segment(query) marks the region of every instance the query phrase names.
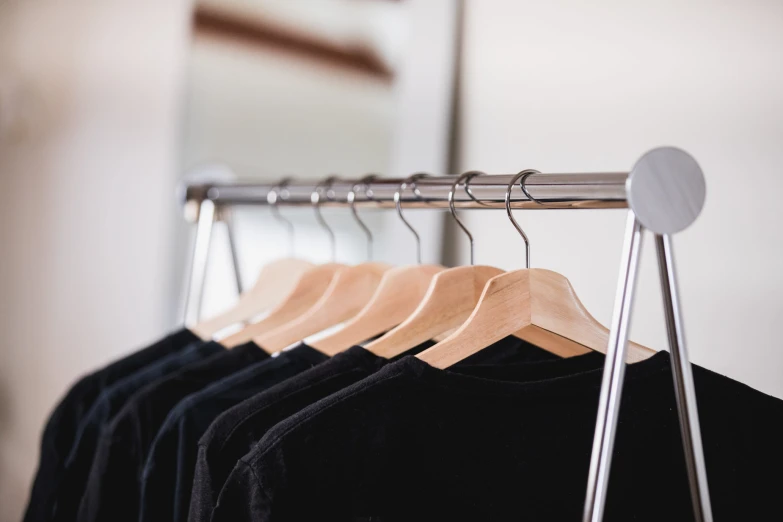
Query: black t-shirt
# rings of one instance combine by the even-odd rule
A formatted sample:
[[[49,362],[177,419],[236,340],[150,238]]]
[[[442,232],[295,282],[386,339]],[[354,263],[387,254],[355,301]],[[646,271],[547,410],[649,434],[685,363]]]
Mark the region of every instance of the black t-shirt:
[[[213,522],[328,520],[364,521],[429,520],[579,520],[583,507],[602,371],[564,372],[560,377],[543,379],[547,370],[531,378],[529,370],[499,367],[496,375],[477,377],[436,369],[410,356],[304,410],[273,428],[249,455],[240,460],[223,488],[213,515]],[[779,495],[783,488],[783,402],[705,369],[693,367],[712,504],[715,521],[783,519]],[[627,367],[604,521],[692,520],[692,511],[668,352]],[[526,366],[558,367],[579,363],[586,356]]]
[[[296,347],[221,380],[204,389],[185,398],[170,412],[153,443],[143,472],[140,521],[149,522],[154,520],[167,522],[187,520],[196,458],[198,440],[216,417],[226,410],[262,391],[327,360],[328,356],[304,344]],[[114,516],[110,520],[119,520]]]
[[[137,520],[141,475],[150,445],[169,412],[181,399],[225,377],[269,358],[268,354],[252,342],[227,350],[222,350],[205,359],[186,366],[164,378],[149,384],[132,396],[104,431],[100,439],[76,520],[82,521],[113,520]]]
[[[189,344],[199,341],[198,337],[185,328],[164,337],[155,343],[118,360],[97,371],[83,377],[72,386],[50,415],[42,435],[39,462],[24,520],[30,522],[45,520],[52,514],[49,499],[58,476],[62,471],[67,454],[75,441],[78,425],[103,391],[118,381],[167,356],[179,351]]]
[[[191,499],[189,522],[209,522],[213,510],[222,486],[239,459],[251,450],[271,427],[307,406],[374,373],[391,361],[360,347],[353,347],[323,363],[239,404],[223,413],[215,420],[199,442],[199,446]],[[459,366],[486,364],[498,362],[529,362],[555,359],[556,356],[514,337],[508,337],[462,361]],[[414,354],[431,346],[430,341],[405,353]]]
[[[75,518],[93,460],[97,444],[101,433],[130,397],[142,387],[190,363],[224,350],[219,344],[211,342],[196,342],[177,352],[169,355],[118,381],[102,392],[80,424],[74,441],[52,494],[50,511],[54,521],[70,522]]]

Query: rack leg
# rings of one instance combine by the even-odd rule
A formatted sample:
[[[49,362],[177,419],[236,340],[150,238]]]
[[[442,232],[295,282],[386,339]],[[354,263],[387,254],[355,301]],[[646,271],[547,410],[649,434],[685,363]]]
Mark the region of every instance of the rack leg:
[[[671,240],[670,236],[656,234],[655,238],[666,320],[667,329],[680,425],[684,449],[695,518],[696,522],[712,522],[712,515],[695,393],[692,371],[686,348],[677,285]]]
[[[199,320],[203,296],[207,265],[211,240],[211,236],[216,214],[215,204],[210,200],[206,199],[200,204],[196,235],[190,271],[185,313],[185,325],[193,327]]]
[[[220,218],[224,223],[226,227],[228,241],[237,291],[238,296],[242,294],[243,290],[240,267],[238,257],[237,242],[236,242],[234,222],[231,213],[227,210],[221,210],[220,214]]]
[[[601,522],[604,512],[611,460],[619,414],[631,313],[643,230],[634,213],[628,212],[622,260],[609,337],[594,438],[583,518],[583,522]]]

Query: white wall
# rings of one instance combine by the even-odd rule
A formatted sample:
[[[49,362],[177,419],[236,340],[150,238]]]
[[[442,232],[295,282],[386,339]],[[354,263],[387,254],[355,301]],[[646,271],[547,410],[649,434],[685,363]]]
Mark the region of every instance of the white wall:
[[[780,66],[783,46],[783,3],[766,1],[660,0],[653,2],[468,0],[462,93],[461,170],[478,169],[493,173],[510,173],[532,167],[548,173],[629,169],[646,150],[664,144],[679,146],[694,155],[706,174],[708,192],[705,210],[693,226],[674,238],[689,349],[696,363],[783,398],[783,347],[778,334],[783,308],[783,206],[779,203],[783,186],[783,70]],[[531,238],[533,266],[554,269],[569,277],[589,310],[606,325],[610,319],[624,225],[624,212],[569,211],[565,212],[529,211],[516,214]],[[476,235],[476,262],[518,269],[523,266],[523,246],[502,212],[468,212],[468,225]],[[667,348],[653,245],[650,238],[643,247],[642,269],[633,321],[632,338],[656,349]],[[467,244],[460,238],[464,261],[467,257]]]
[[[190,5],[186,2],[29,2],[21,0],[0,4],[0,294],[0,521],[19,521],[36,464],[41,429],[53,405],[79,375],[161,335],[174,322],[170,277],[172,228],[178,216],[173,195],[177,157],[178,103]]]

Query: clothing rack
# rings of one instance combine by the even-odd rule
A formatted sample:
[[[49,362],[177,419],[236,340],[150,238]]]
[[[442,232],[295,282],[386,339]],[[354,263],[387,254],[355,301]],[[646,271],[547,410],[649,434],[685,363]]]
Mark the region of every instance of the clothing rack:
[[[325,193],[319,203],[323,206],[347,206],[351,192],[356,196],[355,204],[360,207],[393,208],[395,204],[395,195],[399,190],[402,203],[406,208],[448,208],[448,195],[454,180],[454,176],[427,176],[408,182],[405,190],[400,191],[400,185],[405,183],[405,178],[374,178],[366,181],[337,179],[330,183],[292,181],[282,187],[271,184],[256,183],[189,185],[186,189],[186,200],[202,202],[208,200],[218,206],[251,205],[269,205],[270,197],[277,198],[276,202],[288,206],[312,206],[312,194],[318,189]],[[582,174],[532,174],[525,180],[525,188],[533,200],[526,196],[520,185],[511,189],[512,208],[627,208],[625,185],[629,177],[628,172]],[[477,173],[467,183],[467,191],[455,193],[454,202],[458,208],[504,208],[505,193],[514,174],[492,175]]]
[[[684,151],[670,146],[651,150],[642,156],[630,171],[569,174],[528,173],[519,177],[513,174],[492,175],[475,172],[466,177],[465,190],[452,195],[455,207],[470,209],[504,208],[507,194],[511,208],[532,209],[627,209],[627,219],[621,265],[607,350],[588,480],[583,522],[597,522],[603,519],[612,454],[619,414],[631,315],[643,232],[650,229],[655,238],[677,403],[695,520],[710,522],[712,517],[692,373],[684,339],[671,237],[694,222],[704,205],[706,189],[703,173],[694,159]],[[240,205],[297,205],[390,208],[447,208],[455,177],[418,174],[404,179],[388,179],[369,176],[355,180],[330,178],[320,183],[293,181],[275,184],[253,183],[192,184],[185,187],[185,201],[199,207],[195,246],[193,251],[187,307],[187,321],[191,324],[198,319],[212,227],[224,208]],[[236,253],[233,235],[228,234],[236,271]],[[519,178],[510,190],[508,184]]]

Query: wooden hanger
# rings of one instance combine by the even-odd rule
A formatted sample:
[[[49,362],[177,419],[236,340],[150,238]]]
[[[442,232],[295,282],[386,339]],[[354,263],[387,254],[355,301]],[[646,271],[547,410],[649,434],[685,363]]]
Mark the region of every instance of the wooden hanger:
[[[313,264],[304,260],[293,258],[286,258],[271,262],[263,266],[252,288],[242,294],[236,304],[228,310],[212,318],[200,322],[190,330],[204,340],[213,338],[216,333],[229,326],[247,321],[260,314],[268,311],[278,304],[296,287],[300,280],[307,271],[313,268]]]
[[[492,277],[502,273],[500,269],[489,266],[463,266],[444,270],[434,276],[425,295],[413,312],[397,326],[379,338],[367,344],[365,348],[379,356],[387,358],[396,357],[420,344],[436,337],[463,324],[470,315],[478,302],[486,282]]]
[[[424,342],[443,336],[445,337],[467,320],[477,303],[486,283],[491,278],[504,272],[500,269],[489,266],[473,266],[473,236],[460,219],[454,207],[454,194],[461,182],[466,186],[474,176],[482,173],[477,171],[471,171],[463,174],[456,179],[449,192],[449,209],[455,222],[467,236],[470,246],[470,266],[462,266],[445,270],[434,277],[422,301],[413,313],[398,326],[364,347],[380,357],[392,358],[400,355]]]
[[[392,269],[385,273],[375,292],[365,306],[340,330],[310,345],[330,356],[385,332],[402,322],[416,307],[424,295],[434,275],[446,268],[441,266],[421,264],[421,243],[419,234],[405,218],[402,211],[401,198],[402,191],[418,179],[428,175],[423,173],[411,175],[401,183],[394,195],[396,210],[401,221],[412,233],[416,242],[417,265]],[[358,218],[354,205],[355,194],[349,197],[355,218],[366,229]]]
[[[273,330],[256,336],[253,340],[265,349],[272,351],[278,351],[309,336],[341,323],[356,314],[369,301],[385,272],[391,268],[389,264],[367,262],[356,266],[342,268],[336,273],[329,286],[319,300],[303,313]],[[336,254],[336,246],[335,235],[321,214],[320,207],[321,190],[325,189],[328,198],[328,189],[337,178],[332,175],[316,186],[311,195],[311,199],[316,218],[330,239],[333,260]],[[355,185],[352,189],[351,205],[353,216],[368,236],[369,243],[373,242],[369,230],[359,218],[354,205]]]
[[[364,263],[359,265],[340,268],[324,294],[312,307],[298,317],[267,333],[254,337],[253,341],[266,350],[272,352],[278,351],[307,337],[339,324],[353,317],[367,304],[377,288],[384,273],[392,266],[382,263]]]
[[[467,184],[472,177],[481,173],[476,171],[471,171],[459,176],[452,186],[448,196],[449,206],[452,217],[468,238],[470,247],[470,266],[465,266],[447,269],[435,275],[425,295],[414,312],[395,328],[364,347],[380,357],[390,358],[398,356],[420,344],[457,328],[465,322],[478,302],[487,281],[491,278],[502,273],[501,269],[488,266],[474,266],[474,247],[472,235],[459,218],[454,207],[454,193],[461,182]]]
[[[274,310],[274,317],[282,317],[284,322],[289,316],[284,313],[301,309],[304,302],[308,308],[320,295],[307,299],[318,291],[322,294],[339,266],[329,266],[313,271],[314,265],[310,262],[291,257],[266,264],[259,274],[253,287],[242,295],[234,307],[212,319],[200,323],[193,328],[194,332],[204,339],[213,337],[220,330],[234,324],[246,322],[263,313]],[[279,192],[290,183],[291,177],[283,178],[266,196],[273,218],[288,229],[289,252],[293,253],[295,246],[295,231],[293,223],[281,215],[278,206]],[[232,346],[249,340],[263,330],[257,328],[255,333],[233,335],[227,343]],[[264,324],[277,326],[272,319]]]
[[[497,275],[488,281],[478,303],[468,319],[460,328],[446,339],[416,356],[436,368],[446,368],[472,355],[509,335],[515,335],[524,339],[534,339],[537,346],[560,355],[567,356],[585,353],[590,349],[604,353],[608,344],[608,330],[591,316],[579,300],[571,285],[565,277],[553,271],[538,269],[523,269]],[[526,259],[529,267],[529,243],[525,234],[513,217],[510,207],[510,190],[520,177],[529,175],[536,171],[522,171],[510,181],[506,196],[506,208],[508,217],[525,241],[527,254]],[[629,343],[627,362],[635,362],[650,357],[655,351],[634,343]]]
[[[555,272],[541,269],[524,269],[501,274],[489,280],[476,307],[466,322],[448,338],[418,355],[420,359],[437,368],[446,368],[460,361],[509,335],[515,335],[553,353],[566,357],[586,353],[591,349],[605,354],[608,343],[608,330],[593,318],[578,299],[571,285],[565,277]],[[630,341],[627,362],[631,363],[643,360],[655,354],[653,350]]]
[[[393,268],[384,273],[376,290],[364,308],[346,323],[342,329],[311,344],[312,347],[331,356],[383,333],[400,324],[415,310],[424,296],[434,276],[446,268],[439,265],[415,265]]]
[[[307,311],[324,295],[340,269],[345,268],[345,264],[329,263],[317,266],[305,272],[297,282],[283,298],[281,302],[270,311],[268,315],[257,322],[247,326],[242,330],[227,337],[220,341],[224,346],[230,348],[249,341],[256,337],[273,330],[293,320]]]

